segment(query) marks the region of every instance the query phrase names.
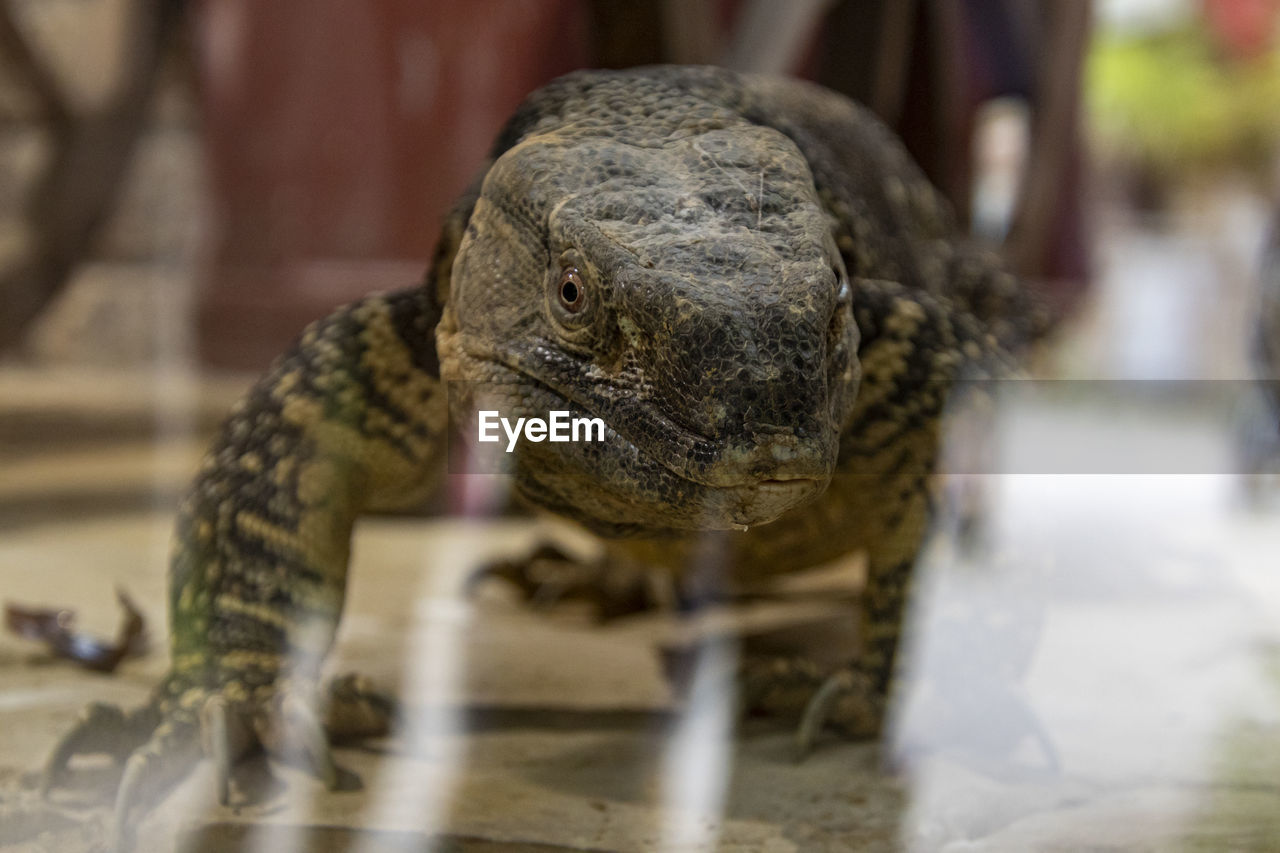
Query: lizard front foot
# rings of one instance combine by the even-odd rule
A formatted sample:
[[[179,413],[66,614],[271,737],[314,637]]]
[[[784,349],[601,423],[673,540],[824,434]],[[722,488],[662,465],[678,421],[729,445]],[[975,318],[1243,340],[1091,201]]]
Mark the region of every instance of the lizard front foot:
[[[66,777],[69,762],[77,755],[105,754],[124,766],[115,795],[113,833],[108,846],[113,852],[133,849],[133,816],[156,805],[204,756],[214,761],[218,801],[230,805],[233,770],[239,759],[257,747],[274,757],[304,766],[331,790],[351,790],[360,787],[359,777],[335,764],[330,747],[330,741],[386,734],[395,715],[394,703],[357,675],[346,675],[331,681],[324,699],[317,697],[314,684],[303,680],[284,680],[250,688],[234,680],[214,688],[196,686],[181,690],[160,690],[150,704],[130,713],[98,702],[87,707],[79,722],[58,742],[46,764],[38,788],[46,796]]]
[[[747,660],[741,674],[741,706],[744,713],[757,713],[800,718],[794,737],[798,760],[808,755],[825,729],[831,728],[848,739],[870,739],[878,736],[884,719],[887,699],[883,691],[876,691],[874,678],[855,663],[832,670],[804,657],[774,657]]]

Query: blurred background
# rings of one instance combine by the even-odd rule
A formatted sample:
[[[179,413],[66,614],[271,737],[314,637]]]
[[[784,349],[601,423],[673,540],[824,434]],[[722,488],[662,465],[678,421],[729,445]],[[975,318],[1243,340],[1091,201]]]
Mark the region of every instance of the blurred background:
[[[1239,337],[1273,193],[1280,79],[1273,47],[1277,4],[1264,0],[1108,0],[1093,5],[964,0],[937,3],[811,0],[786,4],[723,0],[684,3],[557,0],[425,4],[406,0],[258,4],[237,0],[7,0],[2,10],[0,93],[0,351],[19,364],[261,368],[311,319],[370,290],[411,285],[430,256],[441,214],[475,172],[500,124],[528,91],[571,69],[690,61],[809,77],[868,104],[896,130],[975,236],[1003,246],[1014,268],[1046,289],[1062,315],[1093,326],[1092,357],[1079,353],[1079,375],[1200,378],[1243,375]],[[1111,255],[1118,239],[1168,270],[1144,276]],[[1187,236],[1172,253],[1160,237]],[[1139,281],[1162,279],[1150,295]],[[1115,293],[1110,278],[1129,281]]]
[[[459,662],[422,694],[506,706],[570,704],[573,715],[538,719],[542,738],[417,756],[438,791],[416,823],[391,806],[372,824],[611,849],[754,849],[945,848],[1022,850],[1104,843],[1123,849],[1275,849],[1280,771],[1280,584],[1273,576],[1280,540],[1271,476],[1280,470],[1280,400],[1271,381],[1280,378],[1280,266],[1270,262],[1280,188],[1280,0],[457,0],[0,0],[0,598],[81,608],[86,623],[110,634],[115,614],[107,591],[124,582],[161,635],[164,565],[172,509],[205,440],[236,395],[311,320],[370,291],[411,286],[423,276],[443,213],[477,170],[501,124],[529,90],[570,69],[687,61],[806,77],[862,100],[901,136],[973,238],[1001,249],[1012,268],[1047,294],[1062,328],[1034,369],[1043,378],[1160,383],[1177,391],[1154,407],[1124,408],[1125,389],[1078,408],[1032,401],[1008,428],[1033,448],[1115,437],[1166,448],[1155,471],[1019,470],[977,478],[985,530],[979,550],[944,543],[932,550],[916,608],[916,667],[935,697],[968,712],[946,722],[906,701],[893,752],[905,772],[887,782],[868,753],[835,751],[793,768],[778,741],[749,741],[709,784],[707,823],[663,824],[662,781],[672,699],[649,656],[663,629],[542,628],[512,612],[480,618],[420,573],[439,547],[468,563],[529,541],[527,530],[469,540],[463,528],[432,528],[429,548],[411,543],[401,520],[362,527],[364,572],[385,586],[380,595],[355,583],[344,658],[378,667],[385,649],[417,649],[421,631]],[[28,645],[0,638],[0,724],[1,810],[81,703],[104,693],[136,702],[165,663],[154,654],[109,683],[33,659]],[[356,813],[319,795],[285,817],[322,813],[358,826]],[[504,799],[504,821],[464,802],[466,793]],[[653,710],[655,719],[586,715],[621,707]],[[575,659],[577,669],[548,674],[546,659]],[[587,732],[552,756],[574,720]],[[785,777],[784,794],[749,780]],[[232,843],[212,829],[190,844]],[[620,755],[608,768],[591,763],[602,750]],[[441,771],[440,754],[471,770]],[[618,654],[634,677],[617,683]],[[533,771],[511,754],[540,756]]]
[[[527,91],[572,68],[692,61],[809,77],[868,104],[897,131],[976,236],[1003,245],[1015,269],[1044,286],[1063,315],[1081,318],[1103,331],[1096,358],[1079,364],[1083,375],[1221,377],[1240,374],[1243,358],[1230,330],[1240,328],[1272,194],[1280,85],[1273,46],[1275,4],[1266,0],[1107,0],[1097,3],[1044,4],[1001,0],[799,2],[554,0],[424,4],[407,0],[257,4],[240,0],[9,0],[0,7],[0,295],[0,351],[18,363],[261,368],[309,320],[367,291],[412,284],[432,250],[439,218],[478,167],[498,127]],[[1117,271],[1110,251],[1116,239],[1137,243],[1181,273],[1178,285],[1161,284],[1151,306],[1133,270]],[[1200,235],[1170,256],[1158,238],[1182,231]],[[1105,283],[1113,274],[1132,283],[1117,294]],[[1208,315],[1211,340],[1190,319]]]

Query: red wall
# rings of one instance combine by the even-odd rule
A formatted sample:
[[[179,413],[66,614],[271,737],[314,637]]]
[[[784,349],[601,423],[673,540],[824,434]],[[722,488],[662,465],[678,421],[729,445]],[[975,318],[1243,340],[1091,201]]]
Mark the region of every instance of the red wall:
[[[198,308],[202,351],[207,362],[221,366],[261,366],[310,320],[368,291],[413,285],[420,278],[432,250],[440,218],[480,165],[498,128],[527,92],[553,77],[586,63],[588,53],[583,5],[573,0],[269,0],[204,0],[196,21],[196,41],[213,196],[211,264]]]

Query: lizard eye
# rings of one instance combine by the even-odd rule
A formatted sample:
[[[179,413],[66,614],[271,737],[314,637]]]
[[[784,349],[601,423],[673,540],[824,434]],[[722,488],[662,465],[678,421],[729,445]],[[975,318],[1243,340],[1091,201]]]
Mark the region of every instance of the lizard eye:
[[[558,296],[560,304],[564,310],[574,314],[581,312],[585,306],[586,300],[585,288],[579,270],[575,267],[567,267],[562,272],[559,284]]]
[[[546,281],[545,288],[546,307],[553,322],[559,325],[562,331],[571,334],[583,332],[591,327],[598,308],[598,300],[593,298],[592,283],[582,266],[573,259],[565,258],[558,270],[553,267]]]

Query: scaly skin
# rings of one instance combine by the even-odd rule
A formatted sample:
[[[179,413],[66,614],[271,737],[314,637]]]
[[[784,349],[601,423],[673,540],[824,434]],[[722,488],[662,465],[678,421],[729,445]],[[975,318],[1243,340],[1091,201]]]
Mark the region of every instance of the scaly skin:
[[[98,749],[129,757],[115,812],[123,844],[132,809],[189,768],[202,750],[218,760],[222,796],[236,755],[258,742],[272,750],[301,749],[331,786],[338,781],[317,717],[316,680],[340,616],[352,522],[361,511],[418,503],[442,472],[447,417],[463,424],[481,399],[512,417],[561,409],[606,420],[604,443],[522,444],[510,472],[518,495],[610,539],[615,554],[672,573],[697,571],[701,544],[714,535],[726,576],[744,579],[799,569],[863,548],[870,557],[862,620],[866,647],[835,673],[788,661],[746,675],[748,693],[774,695],[769,704],[802,714],[802,745],[829,723],[856,737],[876,735],[883,718],[912,568],[925,531],[941,413],[957,377],[989,375],[1044,329],[1043,313],[994,259],[958,244],[946,209],[888,132],[855,105],[815,86],[696,67],[572,74],[531,95],[501,133],[489,165],[449,218],[425,287],[356,303],[310,329],[232,415],[181,510],[172,569],[172,670],[149,706],[131,716],[97,707],[53,754],[47,779],[54,782],[71,754]],[[368,730],[384,722],[371,695],[349,680],[330,710]]]
[[[317,701],[315,682],[336,630],[344,598],[351,529],[360,512],[412,505],[430,492],[439,467],[446,416],[431,339],[433,313],[423,288],[388,297],[371,296],[309,327],[293,351],[280,359],[230,415],[179,510],[170,573],[171,669],[147,706],[128,715],[103,705],[92,706],[51,755],[43,783],[45,790],[58,781],[68,760],[77,752],[103,751],[127,761],[117,797],[115,847],[129,847],[128,820],[134,807],[147,807],[185,774],[203,752],[218,762],[220,799],[227,802],[230,767],[256,741],[276,752],[301,751],[328,786],[340,784],[316,713],[324,711],[331,736],[377,733],[387,725],[384,701],[351,678],[339,680],[325,701]]]

